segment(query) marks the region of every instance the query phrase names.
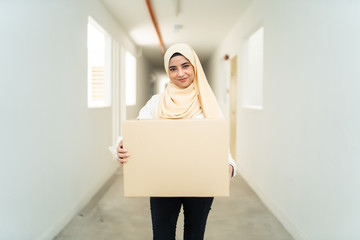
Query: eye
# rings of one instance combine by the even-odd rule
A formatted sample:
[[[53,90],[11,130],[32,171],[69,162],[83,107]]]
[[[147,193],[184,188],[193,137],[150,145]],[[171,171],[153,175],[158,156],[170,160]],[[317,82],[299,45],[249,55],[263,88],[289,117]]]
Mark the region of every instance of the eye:
[[[171,67],[170,69],[169,67],[169,71],[175,71],[177,69],[173,67]]]
[[[189,67],[190,65],[189,64],[186,64],[182,66],[184,67],[182,68],[186,68],[185,69]]]

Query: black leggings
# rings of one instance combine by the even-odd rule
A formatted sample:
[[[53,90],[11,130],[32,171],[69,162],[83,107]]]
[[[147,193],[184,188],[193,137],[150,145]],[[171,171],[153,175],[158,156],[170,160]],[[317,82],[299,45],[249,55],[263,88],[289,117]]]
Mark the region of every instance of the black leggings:
[[[213,201],[213,197],[151,197],[150,202],[153,232],[153,240],[175,240],[176,226],[180,210],[182,204],[184,211],[184,240],[203,240],[207,218]]]

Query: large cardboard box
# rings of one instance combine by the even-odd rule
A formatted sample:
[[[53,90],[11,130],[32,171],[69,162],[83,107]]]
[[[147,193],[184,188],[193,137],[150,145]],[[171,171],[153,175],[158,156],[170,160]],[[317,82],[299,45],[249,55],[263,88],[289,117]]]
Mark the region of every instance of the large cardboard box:
[[[196,196],[200,197],[209,196],[229,196],[229,154],[228,131],[227,123],[225,119],[202,119],[180,120],[130,120],[123,122],[123,136],[124,148],[128,149],[130,156],[126,164],[124,164],[124,196]]]

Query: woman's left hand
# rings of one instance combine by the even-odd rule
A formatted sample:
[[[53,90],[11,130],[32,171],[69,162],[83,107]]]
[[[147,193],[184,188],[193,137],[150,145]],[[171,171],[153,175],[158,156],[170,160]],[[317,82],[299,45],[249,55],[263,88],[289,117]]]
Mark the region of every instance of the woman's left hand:
[[[229,182],[230,182],[233,175],[233,171],[234,169],[232,165],[229,165]]]

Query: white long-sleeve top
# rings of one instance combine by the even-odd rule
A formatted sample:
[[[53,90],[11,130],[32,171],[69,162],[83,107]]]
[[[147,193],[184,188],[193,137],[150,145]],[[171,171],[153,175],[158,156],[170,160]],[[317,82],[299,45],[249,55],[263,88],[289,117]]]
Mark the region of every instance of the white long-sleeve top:
[[[137,118],[140,119],[153,119],[156,117],[156,113],[159,105],[160,98],[160,94],[156,94],[158,95],[153,95],[151,98],[142,109],[141,109]],[[233,166],[233,178],[236,174],[236,164],[229,151],[229,164]],[[204,118],[203,112],[195,116],[196,119],[200,119]]]

